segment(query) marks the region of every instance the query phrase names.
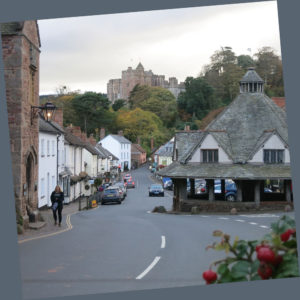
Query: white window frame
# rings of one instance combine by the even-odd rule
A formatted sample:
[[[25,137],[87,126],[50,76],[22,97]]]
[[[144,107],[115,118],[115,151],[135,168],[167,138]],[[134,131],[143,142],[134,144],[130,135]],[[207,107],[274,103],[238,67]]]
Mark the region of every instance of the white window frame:
[[[41,139],[41,155],[42,157],[45,156],[45,150],[44,145],[45,147],[44,143],[44,139]]]

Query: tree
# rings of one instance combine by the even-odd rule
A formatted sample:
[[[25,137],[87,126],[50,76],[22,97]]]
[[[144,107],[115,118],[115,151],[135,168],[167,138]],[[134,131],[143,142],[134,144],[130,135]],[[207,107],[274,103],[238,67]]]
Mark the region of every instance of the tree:
[[[187,77],[185,81],[185,92],[180,93],[178,97],[178,106],[179,112],[183,111],[191,116],[191,121],[194,117],[194,119],[200,119],[204,117],[209,111],[217,107],[218,107],[218,102],[215,96],[215,92],[213,88],[209,85],[205,79],[200,77],[196,78],[191,77]],[[183,113],[181,116],[185,116]]]
[[[239,55],[237,58],[237,62],[238,66],[240,66],[244,71],[245,72],[247,71],[249,67],[251,67],[255,66],[255,62],[254,61],[251,57],[252,56],[246,55]]]
[[[221,50],[216,51],[211,57],[211,63],[205,67],[202,73],[207,81],[216,91],[216,96],[226,105],[230,103],[237,95],[239,92],[239,82],[244,74],[244,70],[238,64],[238,59],[233,51],[231,47],[222,47]]]
[[[132,141],[136,141],[138,137],[141,139],[141,145],[149,154],[150,150],[150,138],[153,137],[156,145],[160,145],[166,142],[170,138],[172,133],[164,127],[162,122],[159,117],[153,113],[148,111],[144,111],[140,108],[136,108],[130,111],[119,111],[116,119],[116,123],[118,130],[122,129],[125,137]]]
[[[267,95],[272,96],[284,96],[283,76],[282,71],[282,62],[279,56],[276,54],[274,49],[270,47],[264,47],[259,49],[257,53],[254,55],[256,59],[255,62],[256,67],[256,71],[262,78],[265,82],[265,91]]]
[[[73,110],[75,114],[74,117],[74,124],[81,127],[82,130],[88,134],[94,133],[96,128],[105,127],[109,127],[113,123],[114,117],[114,113],[109,110],[110,101],[106,97],[99,93],[91,92],[87,92],[81,95],[78,95],[72,99],[71,104]]]
[[[143,85],[136,85],[130,94],[129,99],[129,104],[131,109],[140,108],[146,111],[152,112],[158,116],[166,127],[171,128],[174,124],[176,120],[177,114],[177,110],[176,99],[172,93],[166,89],[159,87],[154,87]]]
[[[115,101],[112,105],[113,110],[116,111],[117,111],[126,105],[127,101],[123,99],[119,99]]]

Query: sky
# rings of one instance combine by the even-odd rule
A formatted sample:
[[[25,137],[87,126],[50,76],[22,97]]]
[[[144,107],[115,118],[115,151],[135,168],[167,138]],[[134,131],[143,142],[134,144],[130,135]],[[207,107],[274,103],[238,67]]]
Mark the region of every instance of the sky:
[[[121,72],[129,67],[135,68],[140,61],[143,65],[145,70],[152,70],[154,74],[165,75],[167,79],[174,76],[180,81],[184,81],[187,76],[198,76],[204,66],[210,63],[210,58],[214,52],[222,47],[231,46],[236,55],[245,54],[253,55],[261,48],[265,46],[273,47],[277,55],[281,55],[277,5],[276,1],[263,2],[163,10],[66,18],[43,20],[38,20],[41,42],[40,67],[40,95],[55,94],[58,86],[67,86],[70,91],[78,90],[82,92],[89,91],[107,93],[107,84],[110,79],[121,78]]]

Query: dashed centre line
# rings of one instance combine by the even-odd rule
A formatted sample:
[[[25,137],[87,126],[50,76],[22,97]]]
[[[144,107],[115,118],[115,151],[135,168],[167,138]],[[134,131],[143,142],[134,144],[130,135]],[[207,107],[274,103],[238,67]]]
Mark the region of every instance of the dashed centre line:
[[[245,222],[245,220],[237,219],[234,221],[241,222]]]
[[[230,218],[224,217],[219,217],[218,219],[224,220],[228,220]]]
[[[162,241],[161,242],[161,248],[165,248],[166,244],[166,241],[165,236],[161,236]]]
[[[254,225],[259,225],[257,223],[253,222],[249,222],[249,224]]]
[[[260,225],[259,227],[269,229],[269,227],[264,225]]]

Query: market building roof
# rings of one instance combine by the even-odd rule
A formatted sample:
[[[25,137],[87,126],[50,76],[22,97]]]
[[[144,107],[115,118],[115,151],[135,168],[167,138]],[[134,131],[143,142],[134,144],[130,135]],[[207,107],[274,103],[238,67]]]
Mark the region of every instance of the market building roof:
[[[223,164],[215,163],[217,164],[207,163],[190,163],[182,164],[178,162],[173,162],[172,164],[164,168],[159,171],[159,175],[162,176],[174,178],[194,178],[217,179],[241,179],[245,180],[249,179],[254,180],[267,179],[291,179],[290,165],[282,164],[246,164]]]
[[[39,131],[42,132],[53,134],[60,134],[60,131],[54,127],[48,122],[47,122],[42,118],[40,116],[39,121]]]

